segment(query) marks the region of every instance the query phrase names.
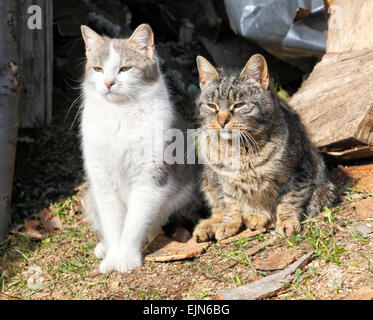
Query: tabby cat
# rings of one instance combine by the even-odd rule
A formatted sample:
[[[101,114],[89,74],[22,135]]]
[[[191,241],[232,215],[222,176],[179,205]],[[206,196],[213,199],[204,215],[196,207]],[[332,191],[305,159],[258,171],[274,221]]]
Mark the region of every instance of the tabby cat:
[[[214,68],[203,56],[196,57],[200,78],[201,92],[197,100],[197,113],[201,123],[201,137],[207,137],[210,131],[219,133],[221,139],[207,143],[207,139],[200,139],[200,150],[205,162],[201,188],[211,209],[211,217],[200,222],[193,232],[199,242],[214,239],[219,240],[235,235],[244,224],[251,229],[259,229],[267,226],[272,222],[276,222],[276,231],[284,235],[289,236],[299,231],[301,226],[300,222],[304,216],[313,217],[322,210],[324,206],[330,206],[336,198],[336,188],[330,180],[325,166],[317,150],[311,143],[297,114],[271,90],[267,64],[263,56],[257,54],[251,57],[240,73],[230,73]],[[211,151],[218,150],[224,144],[233,149],[233,139],[239,136],[239,169],[230,168],[226,158],[221,157],[216,161],[210,161],[208,156]]]

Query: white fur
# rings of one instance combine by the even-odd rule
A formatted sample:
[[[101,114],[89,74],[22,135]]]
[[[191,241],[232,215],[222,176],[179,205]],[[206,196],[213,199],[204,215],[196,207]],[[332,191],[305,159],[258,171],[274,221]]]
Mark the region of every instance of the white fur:
[[[149,150],[154,137],[170,127],[175,116],[168,95],[164,81],[161,77],[151,84],[140,83],[135,79],[131,79],[131,70],[118,74],[120,67],[119,55],[111,48],[110,55],[103,67],[105,73],[97,72],[83,83],[84,100],[81,127],[84,162],[91,194],[97,209],[97,215],[90,214],[93,224],[103,237],[103,241],[98,244],[95,250],[96,257],[103,258],[99,270],[104,274],[111,271],[128,272],[142,265],[141,249],[146,236],[152,237],[160,231],[161,227],[172,211],[183,205],[193,187],[186,184],[184,190],[178,190],[174,179],[170,178],[165,186],[158,186],[151,177],[155,165],[151,158],[140,156],[139,150]],[[102,83],[107,79],[117,81],[109,91]],[[153,149],[153,156],[159,160],[163,154],[163,148]],[[126,92],[126,84],[131,84],[133,90]],[[156,128],[160,122],[164,127]],[[131,93],[131,99],[126,98]],[[175,197],[176,192],[179,196]]]

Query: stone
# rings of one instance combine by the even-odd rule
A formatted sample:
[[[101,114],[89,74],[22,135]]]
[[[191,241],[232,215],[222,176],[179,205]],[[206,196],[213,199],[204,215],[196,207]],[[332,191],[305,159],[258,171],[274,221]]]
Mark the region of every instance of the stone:
[[[372,228],[365,224],[361,224],[363,225],[351,226],[348,228],[352,231],[358,232],[364,235],[367,235],[373,232]]]

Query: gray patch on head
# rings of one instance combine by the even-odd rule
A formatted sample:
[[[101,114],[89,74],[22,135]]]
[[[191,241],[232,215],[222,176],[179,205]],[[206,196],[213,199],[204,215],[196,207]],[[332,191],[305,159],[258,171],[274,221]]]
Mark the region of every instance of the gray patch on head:
[[[88,73],[93,72],[92,68],[96,66],[102,66],[105,60],[109,57],[111,44],[121,59],[121,64],[124,66],[129,66],[133,68],[132,72],[136,74],[137,78],[145,82],[150,82],[157,81],[160,76],[160,72],[156,53],[150,58],[139,48],[133,43],[129,43],[127,39],[112,39],[107,37],[103,37],[104,43],[94,48],[87,59],[85,70],[85,77],[87,77]]]

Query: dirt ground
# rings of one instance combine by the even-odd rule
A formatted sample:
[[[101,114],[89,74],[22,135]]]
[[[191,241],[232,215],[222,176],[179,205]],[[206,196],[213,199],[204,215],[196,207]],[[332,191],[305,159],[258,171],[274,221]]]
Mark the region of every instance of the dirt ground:
[[[6,240],[0,243],[0,299],[218,299],[222,298],[220,290],[234,288],[260,279],[283,269],[307,252],[314,251],[313,260],[301,269],[297,269],[293,281],[266,299],[324,299],[328,300],[343,299],[373,299],[373,293],[373,164],[333,168],[333,176],[340,189],[343,201],[336,208],[328,208],[319,217],[303,222],[303,232],[292,239],[286,240],[276,235],[273,229],[248,237],[242,237],[228,243],[211,243],[205,251],[193,258],[170,262],[145,261],[142,267],[129,274],[112,273],[104,275],[98,272],[99,260],[94,257],[93,250],[99,239],[92,231],[81,213],[79,185],[83,182],[82,168],[76,126],[70,127],[75,115],[67,116],[63,111],[63,117],[57,117],[53,125],[41,131],[21,131],[16,170],[16,179],[14,189],[14,211],[11,232]]]
[[[346,196],[345,203],[340,208],[304,224],[304,232],[298,237],[287,241],[278,237],[271,231],[260,233],[250,238],[244,238],[228,243],[212,243],[205,252],[194,258],[180,261],[158,263],[151,261],[145,261],[144,265],[130,274],[120,274],[116,272],[105,275],[99,273],[98,269],[99,261],[93,256],[93,249],[98,239],[87,224],[79,211],[75,211],[74,205],[68,206],[69,212],[61,218],[62,226],[55,234],[38,241],[13,232],[2,246],[0,299],[204,299],[220,299],[219,290],[234,288],[260,279],[284,268],[306,252],[315,251],[314,259],[302,269],[297,269],[295,280],[270,299],[373,299],[372,265],[373,254],[372,229],[373,198],[364,194],[352,193],[352,202]],[[274,242],[253,255],[249,253],[254,248],[276,237]],[[313,231],[318,226],[324,235]]]

